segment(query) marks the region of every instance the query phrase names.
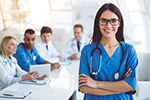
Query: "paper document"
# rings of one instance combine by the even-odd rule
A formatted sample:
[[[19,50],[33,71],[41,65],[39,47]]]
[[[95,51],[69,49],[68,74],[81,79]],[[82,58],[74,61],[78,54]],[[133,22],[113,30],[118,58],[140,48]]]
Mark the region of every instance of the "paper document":
[[[67,62],[60,62],[58,63],[62,66],[66,66],[71,64],[73,62],[69,61]]]
[[[37,80],[39,79],[32,80],[22,81],[19,83],[24,84],[29,84],[40,85],[44,85],[50,82],[51,80],[48,78],[50,77],[46,78],[43,80]]]
[[[23,99],[29,95],[30,94],[32,93],[28,91],[17,91],[13,90],[12,92],[11,90],[7,91],[5,90],[3,91],[4,90],[0,91],[0,98],[10,98]]]
[[[59,72],[63,69],[62,68],[61,66],[60,68],[52,70],[51,72]]]

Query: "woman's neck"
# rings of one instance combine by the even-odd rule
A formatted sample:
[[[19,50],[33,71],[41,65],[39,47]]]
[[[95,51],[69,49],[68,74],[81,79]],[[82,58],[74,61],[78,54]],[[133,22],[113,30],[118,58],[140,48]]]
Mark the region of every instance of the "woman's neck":
[[[11,59],[11,54],[7,54],[7,57]]]
[[[102,39],[100,41],[101,44],[106,47],[111,47],[119,44],[119,43],[116,38],[103,38],[102,36]]]

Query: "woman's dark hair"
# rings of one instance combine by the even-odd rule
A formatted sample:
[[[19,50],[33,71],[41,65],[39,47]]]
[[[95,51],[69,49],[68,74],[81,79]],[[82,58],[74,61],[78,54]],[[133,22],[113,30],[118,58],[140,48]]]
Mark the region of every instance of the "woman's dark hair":
[[[98,11],[95,18],[94,25],[94,30],[92,38],[92,42],[100,41],[102,36],[102,34],[99,27],[99,19],[103,12],[107,10],[108,10],[116,14],[118,17],[120,21],[120,28],[119,26],[118,30],[116,34],[116,38],[118,42],[119,41],[120,43],[120,41],[124,41],[123,30],[124,24],[122,15],[118,7],[117,8],[114,4],[110,3],[107,3],[103,5]]]

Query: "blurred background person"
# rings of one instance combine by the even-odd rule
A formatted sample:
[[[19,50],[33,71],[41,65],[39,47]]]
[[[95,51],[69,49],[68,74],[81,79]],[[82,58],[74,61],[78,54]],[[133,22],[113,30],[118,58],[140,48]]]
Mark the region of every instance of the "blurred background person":
[[[17,60],[11,55],[15,54],[17,47],[17,42],[15,38],[11,36],[5,36],[2,40],[1,44],[0,45],[0,90],[1,90],[6,87],[16,82],[28,80],[33,80],[39,77],[39,74],[37,72],[33,72],[31,75],[29,70],[28,73],[20,68],[21,67],[17,64]]]
[[[83,30],[83,26],[81,24],[78,24],[74,25],[74,38],[69,40],[66,44],[66,45],[63,49],[61,53],[62,56],[67,59],[75,60],[79,60],[80,58],[82,48],[87,44],[88,44],[89,40],[90,39],[86,37],[82,34],[84,33]]]
[[[25,31],[24,38],[24,43],[20,43],[17,47],[18,47],[16,53],[15,52],[14,56],[17,60],[19,65],[20,65],[20,67],[26,71],[28,71],[30,67],[30,65],[41,64],[51,64],[51,70],[52,70],[56,69],[60,67],[59,63],[55,63],[53,64],[47,61],[40,56],[37,51],[34,45],[35,43],[36,38],[35,31],[32,29],[28,29]]]
[[[36,49],[41,57],[50,62],[54,62],[57,61],[55,62],[62,61],[62,59],[63,59],[61,55],[59,55],[59,53],[53,45],[51,39],[52,33],[52,29],[50,27],[44,26],[43,26],[40,32],[41,33],[40,36],[41,37],[39,41],[35,43],[35,45]]]

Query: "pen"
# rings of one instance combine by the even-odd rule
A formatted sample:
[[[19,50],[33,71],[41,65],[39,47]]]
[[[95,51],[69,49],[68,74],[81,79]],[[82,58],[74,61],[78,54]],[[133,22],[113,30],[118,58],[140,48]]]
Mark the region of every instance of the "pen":
[[[46,84],[51,81],[49,80],[48,80],[44,82]]]
[[[8,96],[13,96],[15,95],[9,94],[4,93],[3,95]]]

